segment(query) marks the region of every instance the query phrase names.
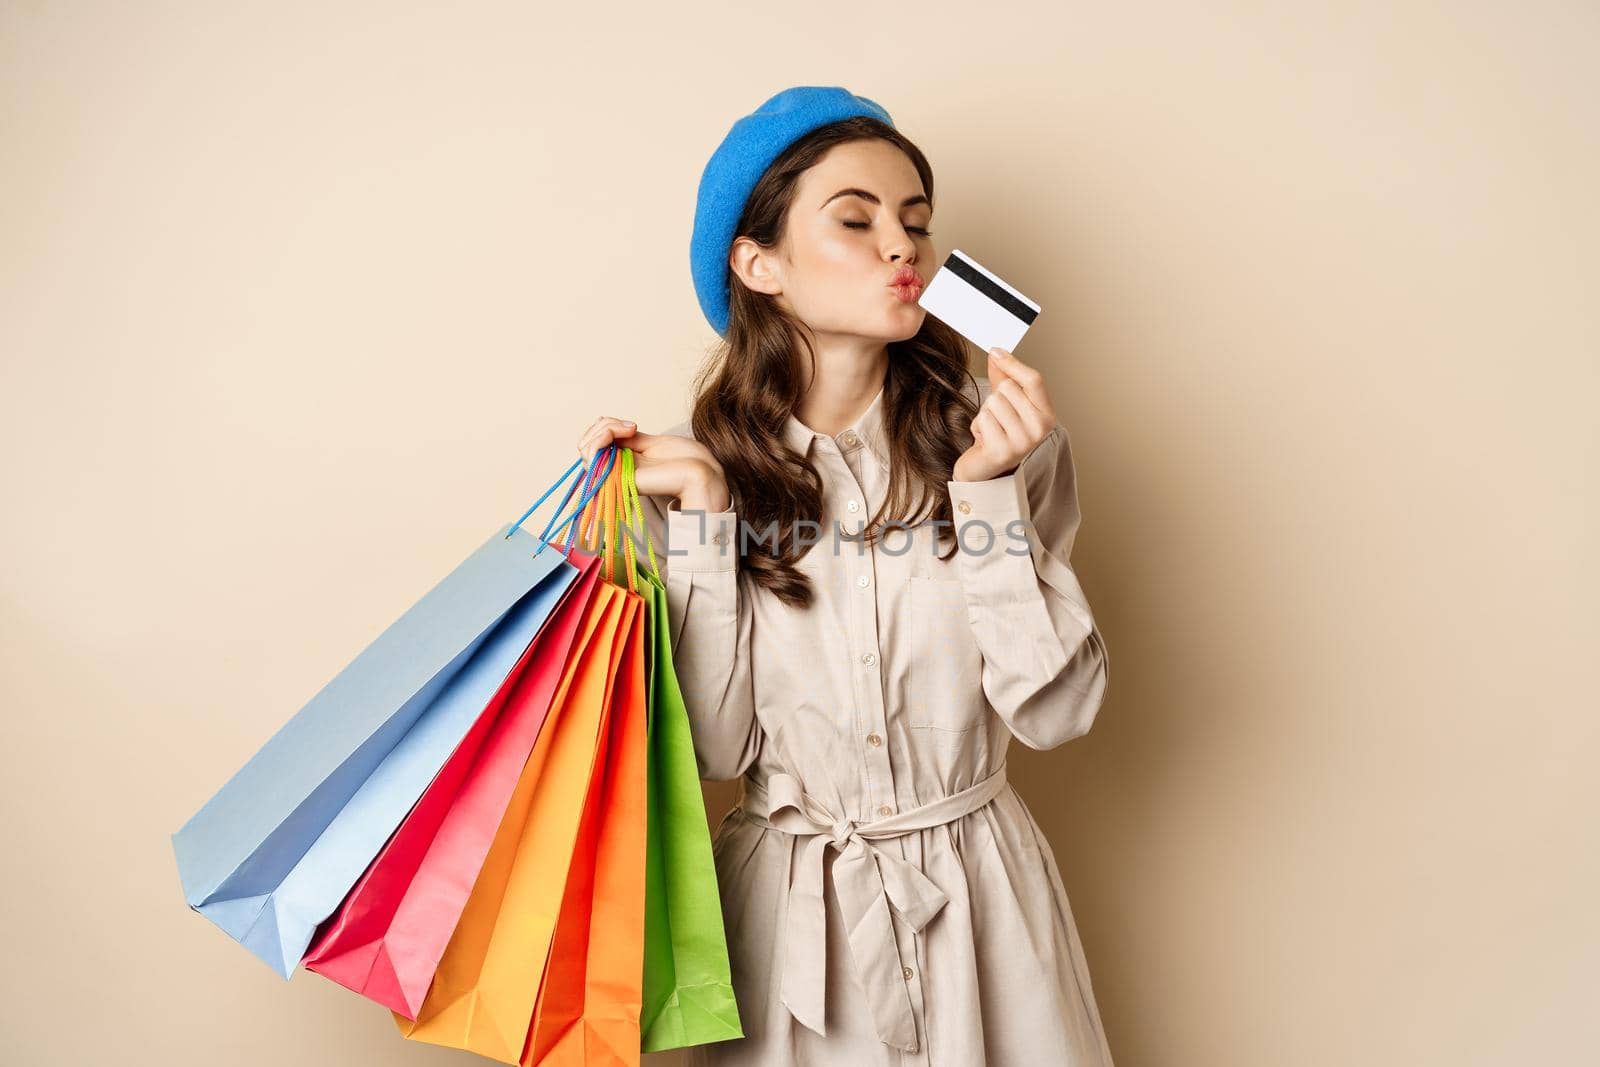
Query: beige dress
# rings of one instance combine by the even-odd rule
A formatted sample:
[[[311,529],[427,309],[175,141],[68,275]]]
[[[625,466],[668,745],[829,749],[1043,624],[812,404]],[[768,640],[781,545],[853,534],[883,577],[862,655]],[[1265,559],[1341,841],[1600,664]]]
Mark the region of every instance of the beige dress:
[[[1008,477],[947,484],[964,548],[941,563],[930,525],[892,531],[872,549],[842,535],[859,531],[886,495],[889,473],[880,394],[847,430],[830,438],[789,417],[784,440],[816,468],[825,486],[821,538],[799,562],[817,596],[810,610],[792,608],[737,575],[738,513],[680,512],[658,497],[642,498],[668,589],[675,664],[690,715],[702,778],[742,781],[742,798],[715,830],[714,851],[744,1038],[695,1047],[688,1056],[694,1064],[1110,1067],[1111,1060],[1081,943],[1051,848],[1004,772],[1011,737],[1037,750],[1060,745],[1090,729],[1107,685],[1107,652],[1069,558],[1080,517],[1068,436],[1059,424]],[[662,432],[691,435],[687,421]]]

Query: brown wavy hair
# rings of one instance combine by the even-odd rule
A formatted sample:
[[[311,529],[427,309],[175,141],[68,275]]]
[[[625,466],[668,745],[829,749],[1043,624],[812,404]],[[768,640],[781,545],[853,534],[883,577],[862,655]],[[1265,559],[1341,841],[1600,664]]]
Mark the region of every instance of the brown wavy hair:
[[[758,536],[773,530],[777,546],[759,536],[738,537],[742,572],[791,606],[810,607],[811,581],[793,565],[809,550],[832,540],[801,541],[797,524],[805,519],[822,529],[822,481],[815,469],[786,446],[782,427],[803,396],[815,366],[815,353],[803,324],[769,296],[751,291],[731,271],[729,328],[696,378],[690,424],[693,435],[720,462],[740,522]],[[862,538],[873,545],[886,533],[883,524],[944,520],[937,533],[950,542],[941,560],[956,550],[947,484],[956,460],[974,441],[969,426],[979,406],[963,392],[967,381],[976,397],[963,337],[929,314],[915,337],[887,344],[888,364],[882,404],[883,428],[890,456],[890,486],[883,506],[868,521]],[[931,204],[935,195],[931,168],[923,152],[894,128],[871,117],[853,117],[818,128],[790,145],[767,169],[749,197],[734,233],[771,250],[780,242],[800,175],[838,144],[876,137],[900,148],[915,166]]]

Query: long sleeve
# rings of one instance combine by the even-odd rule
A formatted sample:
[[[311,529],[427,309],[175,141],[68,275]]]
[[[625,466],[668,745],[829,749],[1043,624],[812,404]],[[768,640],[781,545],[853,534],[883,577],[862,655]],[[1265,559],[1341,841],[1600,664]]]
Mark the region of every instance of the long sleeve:
[[[664,498],[641,494],[640,500],[666,586],[674,667],[690,720],[701,778],[718,782],[740,777],[757,756],[762,735],[756,719],[750,650],[752,613],[748,595],[740,587],[737,569],[737,521],[735,511],[683,513]]]
[[[1105,645],[1069,559],[1080,520],[1075,471],[1067,432],[1059,423],[1008,475],[983,481],[948,481],[956,532],[972,522],[956,552],[970,623],[983,660],[981,685],[992,706],[1019,740],[1033,749],[1049,749],[1087,732],[1097,715],[1108,683],[1108,658]]]

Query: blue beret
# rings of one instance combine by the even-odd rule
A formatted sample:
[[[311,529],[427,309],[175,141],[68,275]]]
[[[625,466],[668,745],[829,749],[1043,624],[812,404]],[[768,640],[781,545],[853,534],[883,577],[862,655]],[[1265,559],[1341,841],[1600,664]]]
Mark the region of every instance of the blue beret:
[[[750,194],[769,166],[789,145],[816,128],[854,116],[871,116],[893,127],[889,113],[872,100],[851,93],[841,87],[797,86],[778,92],[750,114],[735,122],[707,163],[699,183],[690,252],[691,270],[697,297],[707,319],[719,335],[725,335],[729,323],[729,281],[728,258],[738,222]]]

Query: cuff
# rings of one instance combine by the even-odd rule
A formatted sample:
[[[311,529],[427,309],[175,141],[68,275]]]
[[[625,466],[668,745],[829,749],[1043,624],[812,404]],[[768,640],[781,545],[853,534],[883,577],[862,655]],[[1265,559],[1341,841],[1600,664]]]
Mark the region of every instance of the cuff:
[[[956,554],[958,568],[971,589],[998,602],[1022,603],[1039,600],[1038,578],[1033,557],[1036,538],[1031,529],[1031,515],[1025,480],[1020,471],[983,481],[947,481],[952,508],[953,529],[958,539]]]
[[[669,507],[666,526],[668,571],[693,572],[731,571],[736,569],[738,560],[736,511],[732,510],[718,512],[684,511]]]
[[[947,481],[953,508],[952,517],[957,528],[974,519],[983,519],[1002,533],[1005,524],[1017,518],[1027,519],[1032,515],[1020,466],[1011,473],[982,481]]]
[[[948,481],[957,546],[956,557],[972,624],[986,648],[1003,645],[1015,662],[1054,677],[1068,662],[1042,589],[1040,563],[1049,559],[1032,528],[1025,478],[1019,471],[984,481]]]

